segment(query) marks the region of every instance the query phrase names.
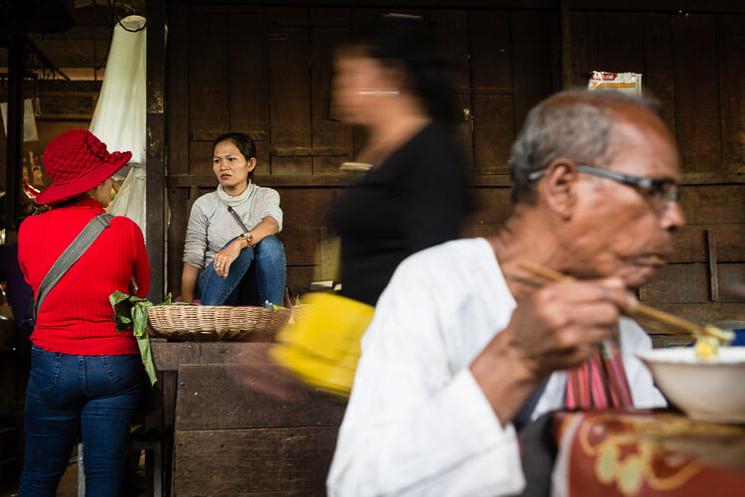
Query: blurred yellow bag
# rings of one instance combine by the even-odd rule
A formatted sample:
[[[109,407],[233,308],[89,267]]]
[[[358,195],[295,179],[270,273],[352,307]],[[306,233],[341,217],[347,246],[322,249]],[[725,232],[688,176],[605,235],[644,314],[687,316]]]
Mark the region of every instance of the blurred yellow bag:
[[[372,319],[374,307],[339,295],[328,293],[314,293],[304,297],[303,301],[308,307],[304,313],[280,331],[277,337],[278,344],[271,350],[271,356],[276,363],[290,371],[306,383],[314,387],[339,395],[348,396],[351,388],[357,363],[360,355],[360,340]]]

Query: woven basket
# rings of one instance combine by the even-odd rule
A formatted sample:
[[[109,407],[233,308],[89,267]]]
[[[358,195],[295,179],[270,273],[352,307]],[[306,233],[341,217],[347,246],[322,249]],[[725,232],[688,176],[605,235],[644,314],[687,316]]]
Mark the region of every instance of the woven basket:
[[[311,306],[307,304],[298,304],[291,307],[291,316],[290,323],[294,322],[303,317],[309,312]]]
[[[214,339],[219,340],[238,340],[243,339],[254,333],[273,335],[286,324],[290,317],[292,311],[284,309],[277,310],[258,307],[211,306],[189,305],[168,305],[166,306],[152,306],[147,309],[149,322],[149,332],[151,336],[180,340]]]

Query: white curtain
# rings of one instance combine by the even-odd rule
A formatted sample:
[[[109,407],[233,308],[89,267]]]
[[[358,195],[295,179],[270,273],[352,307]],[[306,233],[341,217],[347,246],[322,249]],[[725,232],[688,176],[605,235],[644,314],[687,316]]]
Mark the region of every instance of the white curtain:
[[[123,168],[118,175],[126,178],[110,207],[109,212],[115,215],[123,215],[130,218],[139,225],[144,233],[146,201],[145,191],[146,125],[146,28],[136,32],[129,32],[117,24],[114,28],[114,32],[105,71],[103,84],[89,130],[106,143],[109,151],[132,151],[132,158],[127,167]],[[147,21],[142,16],[129,16],[121,21],[129,30],[141,29]]]

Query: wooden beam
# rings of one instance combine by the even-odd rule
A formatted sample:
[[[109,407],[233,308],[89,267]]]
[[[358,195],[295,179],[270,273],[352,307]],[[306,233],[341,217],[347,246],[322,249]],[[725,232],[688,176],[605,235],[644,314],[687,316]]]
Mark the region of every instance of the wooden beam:
[[[257,184],[270,187],[323,187],[336,188],[353,185],[362,175],[351,173],[342,175],[256,175],[255,180]],[[745,174],[737,173],[688,173],[682,175],[681,185],[686,186],[745,185]],[[182,175],[168,175],[167,180],[167,188],[210,188],[216,186],[215,176],[209,175]],[[486,187],[511,187],[511,180],[509,174],[473,174],[469,181],[469,186],[481,188]]]
[[[275,147],[272,151],[272,156],[287,157],[303,157],[332,156],[350,156],[350,150],[345,148],[331,147]]]
[[[337,188],[349,186],[360,180],[361,174],[350,173],[341,175],[256,175],[254,179],[258,185],[272,187],[295,188],[311,187],[316,188]],[[215,176],[210,175],[168,175],[167,180],[167,188],[211,188],[216,186]],[[511,183],[510,176],[506,174],[491,174],[489,175],[473,175],[470,180],[470,187],[509,187]]]
[[[256,175],[254,179],[257,185],[272,187],[330,187],[337,188],[351,185],[361,177],[357,175],[342,176],[334,175]],[[216,187],[217,182],[214,176],[210,175],[194,176],[196,175],[170,175],[167,179],[167,184],[168,188],[189,188],[193,187],[212,188]]]
[[[680,316],[700,324],[712,324],[731,327],[731,325],[725,325],[724,322],[738,322],[740,326],[745,326],[745,307],[739,302],[726,303],[716,302],[708,303],[654,303],[655,307]]]
[[[745,174],[741,173],[702,172],[698,173],[683,173],[682,176],[681,184],[686,186],[707,185],[730,185],[745,184]]]
[[[179,368],[178,397],[176,424],[179,430],[209,430],[311,426],[338,426],[341,422],[345,406],[343,401],[331,396],[317,394],[306,388],[273,364],[264,362],[257,364],[220,364],[184,365]]]
[[[627,0],[623,2],[599,2],[595,0],[569,0],[570,9],[578,10],[629,12],[666,12],[705,13],[745,13],[745,3],[738,0]],[[377,8],[393,10],[401,8],[403,3],[407,9],[446,8],[527,9],[556,10],[556,0],[408,0],[404,2],[393,0],[350,0],[343,2],[344,7]],[[337,0],[278,0],[271,2],[267,1],[233,0],[181,0],[180,3],[194,4],[197,12],[204,11],[232,13],[236,12],[249,13],[261,12],[265,5],[278,6],[288,6],[337,7],[342,3]]]
[[[570,0],[571,9],[602,11],[673,12],[681,11],[692,13],[706,12],[715,13],[745,13],[745,4],[738,0],[627,0],[623,2],[599,2],[595,0]],[[453,8],[524,9],[556,9],[556,0],[408,0],[404,2],[392,0],[347,0],[344,5],[365,8],[401,8],[402,3],[408,8]],[[240,6],[241,9],[258,9],[262,4],[267,5],[269,1],[225,0],[182,0],[182,2],[200,4],[201,9],[214,6],[225,8],[235,8],[235,4],[250,4]],[[270,4],[277,6],[284,5],[299,6],[322,6],[337,7],[341,2],[334,0],[278,0]]]
[[[146,185],[146,240],[151,269],[151,283],[149,299],[158,302],[163,298],[165,291],[165,181],[166,166],[165,97],[165,2],[161,0],[146,0],[147,36],[147,112],[146,116],[147,144],[146,162],[147,166]]]
[[[627,0],[623,2],[597,2],[597,0],[569,0],[571,8],[577,10],[632,12],[668,12],[689,14],[690,13],[745,13],[745,4],[738,0]]]
[[[51,70],[53,74],[57,74],[62,77],[66,81],[70,81],[70,77],[66,74],[56,65],[51,61],[44,51],[43,51],[35,44],[33,40],[24,35],[23,38],[25,45],[30,52],[34,53],[40,62],[50,70]]]
[[[397,0],[349,0],[342,3],[345,7],[375,8],[392,10],[401,9],[404,3],[406,9],[419,8],[453,8],[482,7],[492,9],[508,8],[539,9],[550,9],[555,7],[555,0],[470,0],[466,1],[460,0],[408,0],[404,2]],[[221,0],[182,0],[182,3],[189,3],[200,4],[201,9],[215,5],[220,9],[224,4],[232,8],[232,4],[249,4],[239,6],[245,11],[250,12],[258,6],[266,5],[277,6],[291,6],[338,7],[342,2],[335,0],[320,1],[316,0],[277,0],[273,1]]]
[[[249,429],[193,430],[175,430],[174,488],[171,494],[179,497],[224,496],[257,497],[321,497],[326,495],[325,482],[335,448],[338,426],[326,426],[318,427],[304,426]]]

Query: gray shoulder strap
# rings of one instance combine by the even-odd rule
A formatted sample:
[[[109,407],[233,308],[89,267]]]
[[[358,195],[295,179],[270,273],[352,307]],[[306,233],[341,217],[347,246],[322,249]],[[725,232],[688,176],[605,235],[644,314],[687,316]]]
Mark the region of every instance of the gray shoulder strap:
[[[104,230],[110,226],[110,221],[114,216],[110,214],[99,214],[90,221],[58,258],[43,279],[39,287],[33,313],[34,320],[36,320],[39,310],[45,298],[63,276],[68,271]]]

